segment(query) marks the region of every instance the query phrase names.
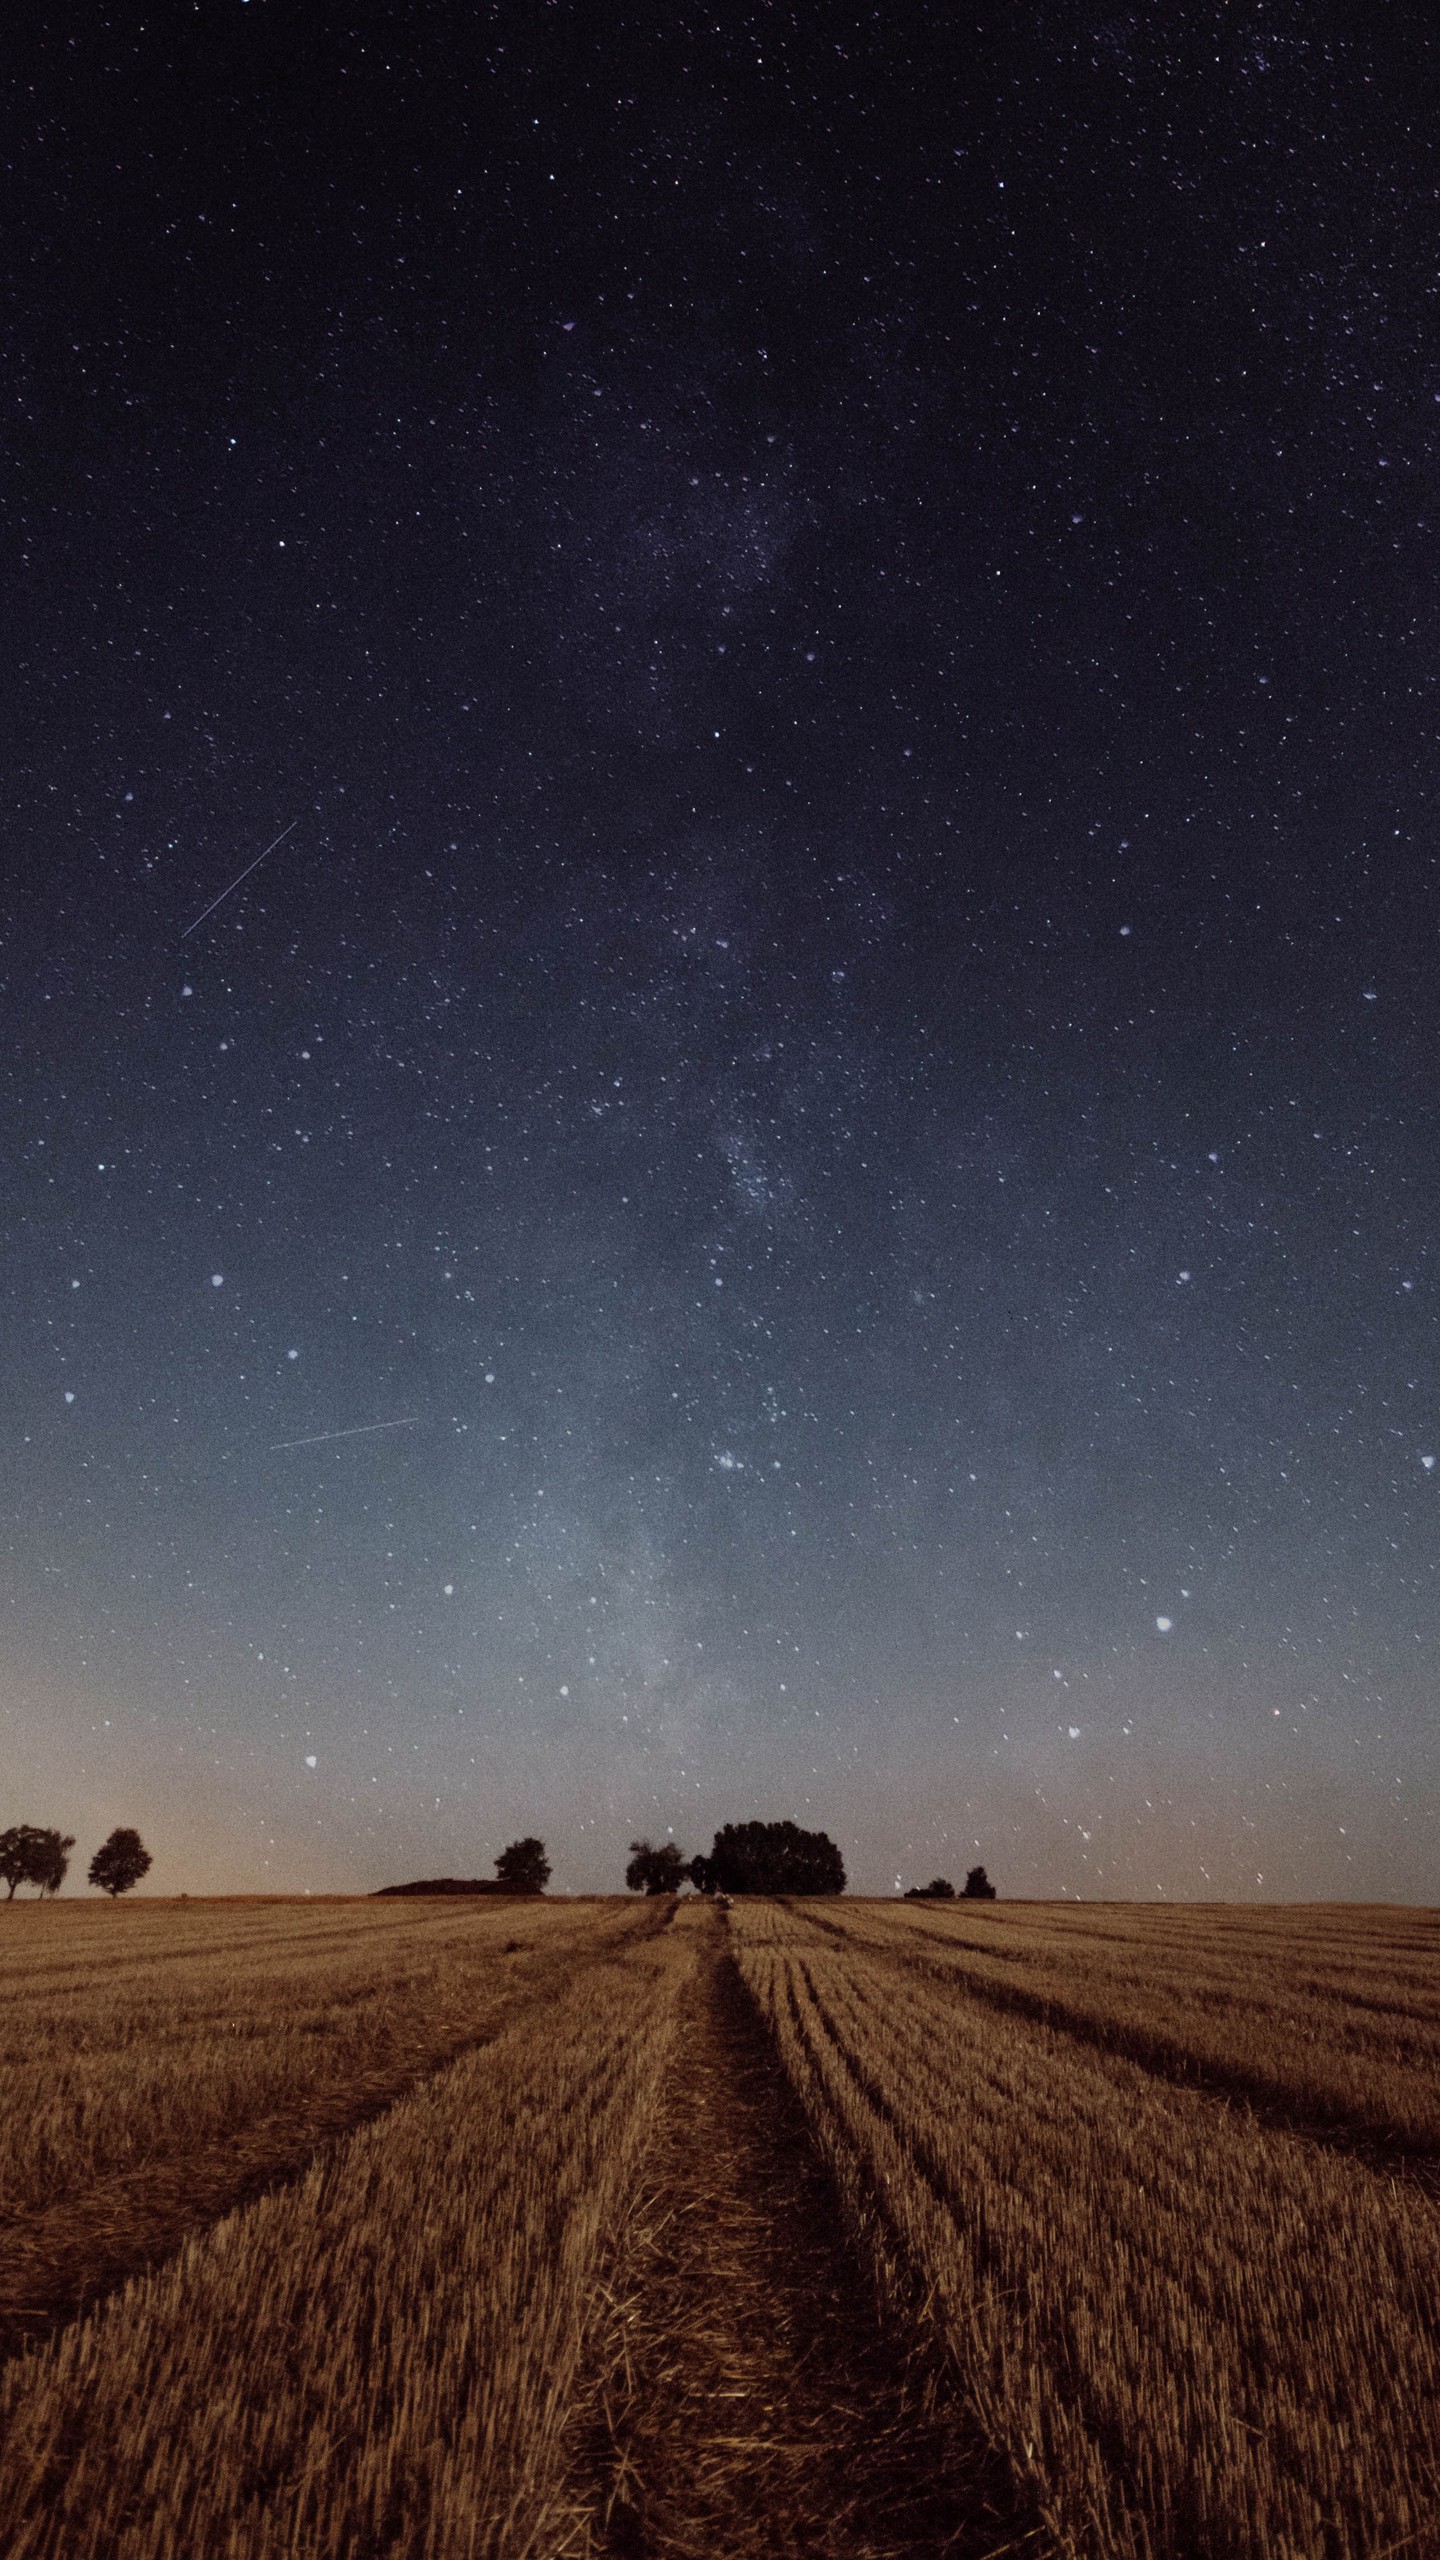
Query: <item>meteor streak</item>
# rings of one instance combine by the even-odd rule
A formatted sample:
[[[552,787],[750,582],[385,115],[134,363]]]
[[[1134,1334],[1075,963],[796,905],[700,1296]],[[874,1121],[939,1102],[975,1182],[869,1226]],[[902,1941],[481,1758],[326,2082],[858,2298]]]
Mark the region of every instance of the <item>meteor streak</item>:
[[[185,939],[234,892],[260,863],[282,843],[298,823],[298,816],[238,875],[196,919],[181,932],[180,940]]]
[[[281,1443],[269,1444],[271,1452],[318,1444],[342,1438],[402,1428],[411,1427],[418,1421],[419,1417],[404,1417],[367,1426],[355,1426],[308,1436]]]

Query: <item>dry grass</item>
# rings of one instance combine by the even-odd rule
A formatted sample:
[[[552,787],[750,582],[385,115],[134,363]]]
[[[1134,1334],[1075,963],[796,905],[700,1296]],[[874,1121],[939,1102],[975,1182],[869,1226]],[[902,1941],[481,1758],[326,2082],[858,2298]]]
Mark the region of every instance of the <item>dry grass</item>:
[[[1440,2217],[1427,2194],[1149,2071],[1092,2040],[1105,2013],[1106,1979],[1095,1941],[1073,1940],[1073,1995],[1093,2028],[1085,2041],[996,2007],[935,1944],[931,1915],[736,1905],[739,1960],[860,2227],[868,2230],[899,2300],[923,2298],[985,2434],[1008,2453],[1063,2550],[1122,2560],[1374,2560],[1440,2548]],[[1260,1915],[1250,1964],[1238,1944],[1228,1981],[1270,1999],[1273,1915]],[[1325,1933],[1341,2016],[1357,1971],[1383,1987],[1385,1960],[1349,1968],[1333,1914]],[[1185,1932],[1159,1931],[1155,1965],[1183,1983]],[[952,1924],[987,1949],[1005,1944],[1009,1914],[973,1927],[968,1913]],[[1142,1975],[1147,1914],[1130,1914],[1120,1933]],[[1042,1929],[1016,1914],[1013,1942],[1023,1965]]]
[[[693,1957],[673,1932],[656,1933],[652,1913],[563,1912],[554,1927],[571,1926],[572,1974],[510,2023],[320,2159],[300,2182],[233,2215],[47,2347],[10,2365],[1,2387],[0,2506],[10,2560],[357,2560],[384,2553],[424,2560],[554,2560],[576,2529],[561,2492],[561,2442],[605,2244],[647,2133],[672,2045],[675,1996]],[[550,1917],[526,1911],[525,1935]]]
[[[572,1904],[348,1904],[13,1906],[0,1910],[0,2342],[36,2333],[277,2176],[298,2170],[318,2142],[353,2126],[423,2075],[492,2032],[516,2002],[543,1993],[597,1939],[637,1925],[639,1914]]]

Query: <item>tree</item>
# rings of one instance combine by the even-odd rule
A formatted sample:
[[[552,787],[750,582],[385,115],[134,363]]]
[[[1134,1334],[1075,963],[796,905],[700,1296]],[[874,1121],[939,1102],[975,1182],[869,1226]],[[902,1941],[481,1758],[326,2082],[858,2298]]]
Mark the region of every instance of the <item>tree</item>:
[[[955,1898],[955,1889],[948,1879],[937,1876],[924,1886],[913,1886],[907,1889],[904,1898],[946,1900]]]
[[[524,1893],[541,1893],[549,1880],[551,1869],[541,1840],[532,1836],[510,1843],[495,1860],[497,1880],[504,1890]]]
[[[17,1886],[30,1878],[30,1841],[32,1826],[17,1824],[0,1833],[0,1874],[7,1886],[7,1900],[13,1900]]]
[[[655,1847],[646,1839],[630,1843],[631,1857],[625,1871],[626,1889],[654,1896],[676,1893],[690,1870],[677,1844],[671,1841]]]
[[[824,1832],[807,1832],[788,1820],[727,1825],[715,1834],[711,1854],[691,1861],[690,1875],[703,1892],[810,1896],[842,1893],[846,1887],[842,1853]]]
[[[51,1828],[20,1824],[0,1833],[0,1878],[8,1887],[6,1900],[12,1900],[19,1884],[34,1883],[42,1894],[57,1892],[67,1870],[68,1854],[74,1845],[74,1838]]]
[[[89,1884],[106,1892],[113,1898],[133,1888],[151,1868],[152,1859],[134,1828],[116,1828],[92,1858],[88,1874]]]
[[[996,1889],[987,1876],[985,1868],[981,1864],[968,1871],[961,1898],[987,1901],[996,1899]]]
[[[74,1836],[51,1831],[45,1837],[45,1846],[36,1859],[35,1879],[42,1894],[57,1895],[68,1871],[69,1855],[75,1844]]]

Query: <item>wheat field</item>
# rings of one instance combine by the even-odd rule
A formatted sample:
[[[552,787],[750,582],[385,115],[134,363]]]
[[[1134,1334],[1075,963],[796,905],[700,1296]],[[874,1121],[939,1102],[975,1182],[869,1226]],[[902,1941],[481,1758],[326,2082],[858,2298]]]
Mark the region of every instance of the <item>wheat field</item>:
[[[921,2302],[986,2435],[1005,2448],[1060,2548],[1105,2559],[1302,2560],[1440,2550],[1440,2214],[1429,2178],[1401,2179],[1314,2138],[1309,2114],[1318,2092],[1330,2113],[1347,2097],[1364,2129],[1411,2136],[1436,2122],[1436,2095],[1411,2049],[1381,2063],[1369,2087],[1354,2053],[1383,1985],[1432,2038],[1437,2008],[1431,1924],[1327,1914],[1318,1961],[1299,1916],[1164,1915],[959,1914],[938,1920],[911,1907],[736,1906],[739,1963],[898,2305]],[[1296,2108],[1291,2131],[1222,2094],[1227,2073],[1257,2075]],[[1074,2036],[995,1995],[1012,1975],[1085,2030]],[[1189,2088],[1171,2076],[1192,2031],[1194,2062],[1221,2087]],[[1327,1994],[1327,1986],[1336,2054],[1317,2050]]]
[[[13,2214],[122,2170],[293,2111],[320,2087],[377,2082],[475,2029],[478,2006],[513,1989],[515,1968],[496,1964],[510,1940],[523,1958],[580,1943],[595,1927],[590,1905],[439,1902],[140,1904],[109,1906],[10,1905],[0,1935],[0,2213]]]
[[[567,2534],[558,2456],[604,2236],[615,2216],[666,2060],[685,1949],[646,1912],[557,1907],[446,1908],[430,1931],[396,1922],[391,1951],[410,2002],[437,1964],[452,2009],[513,1928],[543,1941],[544,1979],[489,2008],[490,2036],[314,2162],[302,2179],[193,2237],[176,2257],[10,2368],[0,2384],[0,2506],[14,2560],[182,2560],[228,2552],[328,2560],[396,2548],[435,2556],[556,2551]],[[374,1984],[375,1928],[348,1950],[343,1924],[327,1951],[343,1982]]]
[[[1290,1909],[1248,1913],[1203,1907],[1169,1910],[963,1905],[957,1909],[866,1905],[866,1941],[898,1949],[990,2006],[1048,2023],[1163,2072],[1294,2119],[1369,2136],[1390,2153],[1433,2156],[1440,2143],[1440,1924],[1427,1912]]]
[[[21,2560],[734,2560],[1019,2560],[1424,2560],[1440,2551],[1440,1931],[1431,1913],[739,1901],[662,1901],[48,1905],[0,1914],[1,2541]]]
[[[347,2130],[462,2049],[489,2034],[510,2005],[549,1978],[568,1979],[576,1950],[636,1923],[634,1914],[582,1904],[139,1903],[126,1907],[8,1905],[0,1935],[0,2345],[16,2343],[182,2240],[193,2227],[307,2161],[317,2142]]]

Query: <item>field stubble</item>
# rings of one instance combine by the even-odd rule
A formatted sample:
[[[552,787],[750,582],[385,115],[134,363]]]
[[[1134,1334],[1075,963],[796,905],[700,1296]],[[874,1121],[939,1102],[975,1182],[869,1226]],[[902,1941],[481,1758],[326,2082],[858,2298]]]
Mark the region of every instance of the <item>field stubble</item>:
[[[912,1906],[860,1905],[846,1924],[846,1943],[903,1952],[910,1964],[994,2007],[1056,2027],[1183,2083],[1242,2100],[1275,2120],[1391,2160],[1440,2165],[1440,1920],[1431,1912],[1303,1907],[1249,1912],[1201,1907],[1168,1911],[1019,1905],[920,1915]]]
[[[736,1906],[741,1966],[896,2306],[922,2306],[986,2437],[1006,2450],[1062,2549],[1124,2560],[1368,2560],[1440,2549],[1440,2215],[1422,2180],[1387,2177],[1201,2089],[1188,2089],[1131,2058],[1145,2014],[1150,1913],[1094,1927],[1046,1931],[1021,1913],[942,1921],[885,1907]],[[1207,1993],[1227,1977],[1234,2014],[1190,2004],[1208,2023],[1205,2069],[1252,2068],[1260,2051],[1276,2099],[1288,2092],[1299,2119],[1351,2082],[1316,2053],[1304,2012],[1287,2042],[1284,2001],[1241,1926],[1225,1955],[1198,1924],[1155,1943],[1149,2014],[1166,2049],[1185,2010],[1187,1960]],[[1072,2008],[1086,2030],[1076,2038],[991,1996],[1007,1965],[1043,1980],[1057,2016]],[[1410,2139],[1435,2117],[1413,2060],[1406,2059],[1395,2124],[1367,2103],[1367,2127]],[[1344,1973],[1382,1982],[1389,1958],[1381,1928],[1377,1962]],[[1100,2050],[1106,2018],[1115,2020],[1114,2050]],[[1403,1995],[1423,2008],[1427,1983]]]
[[[697,1958],[680,1996],[677,2055],[607,2271],[604,2306],[589,2358],[590,2425],[579,2429],[583,2560],[955,2560],[996,2560],[1036,2544],[1017,2522],[1009,2467],[980,2444],[931,2364],[884,2324],[874,2289],[844,2236],[838,2196],[715,1916],[689,1905],[680,1918]]]
[[[537,1919],[568,1958],[511,2020],[317,2160],[301,2179],[232,2215],[0,2377],[0,2502],[11,2560],[356,2560],[402,2552],[418,2560],[551,2560],[573,2537],[576,2519],[563,2484],[565,2434],[602,2254],[623,2202],[673,2044],[675,2000],[690,1954],[650,1911],[568,1913],[564,1904]]]
[[[0,1916],[0,2350],[41,2335],[128,2275],[174,2250],[189,2231],[303,2166],[319,2142],[349,2130],[459,2052],[491,2035],[511,2008],[569,1974],[579,1953],[635,1921],[612,1906],[525,1903],[440,1905],[143,1902],[127,1907],[11,1905]]]
[[[172,2255],[0,2370],[0,2509],[12,2560],[741,2560],[1020,2553],[1039,2560],[1419,2560],[1440,2551],[1440,2211],[1436,2202],[1436,1925],[1429,1914],[910,1908],[736,1903],[730,1926],[697,1905],[164,1906],[26,1911],[0,1933],[0,2140],[12,2342],[30,2274],[60,2245],[49,2315],[103,2291],[123,2266]],[[840,2224],[877,2279],[884,2326]]]

